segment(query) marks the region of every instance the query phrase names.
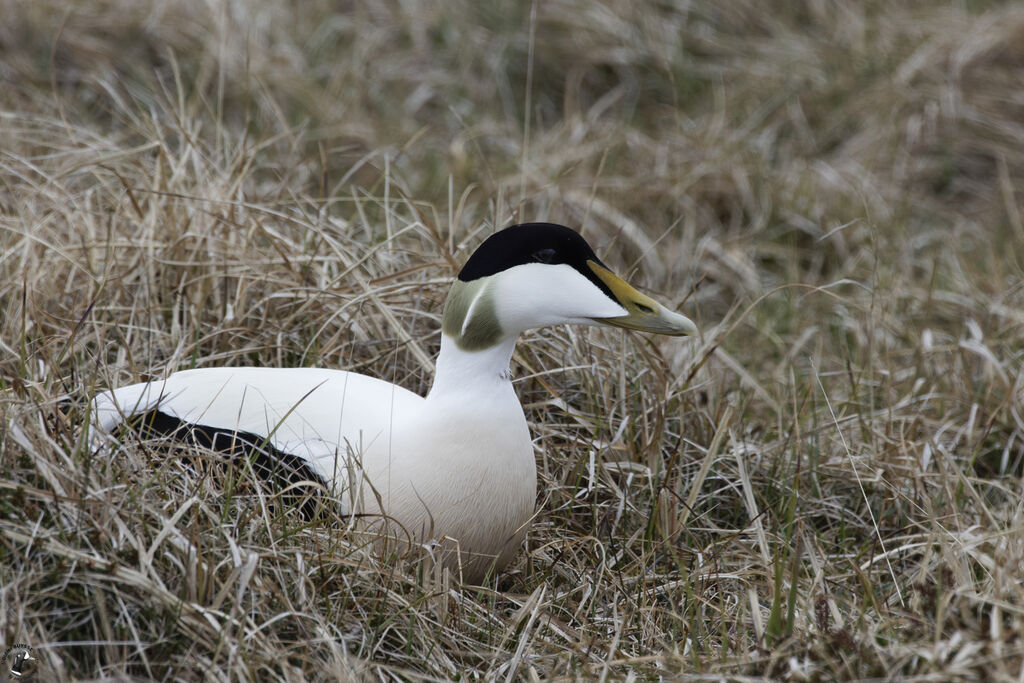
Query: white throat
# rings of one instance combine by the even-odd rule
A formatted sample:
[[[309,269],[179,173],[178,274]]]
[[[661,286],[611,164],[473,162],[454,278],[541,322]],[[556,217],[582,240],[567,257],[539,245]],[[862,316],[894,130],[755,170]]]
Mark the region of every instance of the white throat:
[[[492,395],[503,388],[508,391],[512,391],[510,379],[510,361],[519,335],[504,337],[495,345],[485,349],[470,351],[461,349],[452,337],[443,333],[440,352],[436,364],[436,371],[433,384],[427,396],[428,401],[436,400],[456,395],[460,401],[470,401],[472,396],[478,393]]]

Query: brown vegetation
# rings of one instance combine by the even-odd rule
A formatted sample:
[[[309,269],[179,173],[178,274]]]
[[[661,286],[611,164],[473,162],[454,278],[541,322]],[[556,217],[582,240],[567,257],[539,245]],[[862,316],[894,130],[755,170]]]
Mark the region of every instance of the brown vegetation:
[[[428,678],[766,677],[811,680],[865,678],[1017,680],[1024,660],[1024,504],[1024,9],[1017,3],[673,3],[560,0],[547,3],[180,1],[173,2],[10,0],[0,3],[0,625],[0,644],[30,643],[43,671],[54,680]],[[336,520],[306,524],[254,481],[212,477],[141,442],[96,455],[83,442],[88,397],[97,390],[189,367],[220,365],[328,366],[374,374],[422,393],[429,386],[441,303],[457,267],[489,231],[520,220],[553,220],[581,229],[610,265],[697,320],[703,338],[687,342],[604,330],[555,329],[527,335],[513,363],[533,431],[541,480],[537,517],[520,558],[488,588],[461,587],[414,560],[383,559],[339,532]]]

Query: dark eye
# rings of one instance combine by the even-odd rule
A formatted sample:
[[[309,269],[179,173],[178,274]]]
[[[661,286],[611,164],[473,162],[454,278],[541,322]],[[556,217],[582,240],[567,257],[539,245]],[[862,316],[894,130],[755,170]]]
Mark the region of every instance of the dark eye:
[[[532,256],[532,260],[535,262],[549,264],[553,262],[557,254],[556,249],[546,248],[535,252]]]

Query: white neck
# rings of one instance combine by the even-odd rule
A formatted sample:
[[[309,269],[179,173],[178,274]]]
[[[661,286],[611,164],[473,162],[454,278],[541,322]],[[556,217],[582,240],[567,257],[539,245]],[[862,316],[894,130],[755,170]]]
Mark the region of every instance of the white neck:
[[[493,394],[497,388],[505,388],[511,393],[510,370],[510,361],[518,336],[511,336],[501,339],[495,346],[475,351],[467,351],[460,349],[454,340],[447,334],[442,334],[441,348],[437,360],[434,382],[427,396],[427,401],[440,399],[449,396],[459,396],[462,401],[480,391],[485,395]]]

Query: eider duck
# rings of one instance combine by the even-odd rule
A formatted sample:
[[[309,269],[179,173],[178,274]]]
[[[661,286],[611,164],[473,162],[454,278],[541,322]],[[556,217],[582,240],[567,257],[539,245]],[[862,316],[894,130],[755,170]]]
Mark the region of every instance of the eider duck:
[[[523,331],[559,324],[608,325],[668,335],[696,335],[695,323],[637,291],[606,267],[583,238],[570,228],[545,222],[515,225],[490,235],[468,259],[451,288],[443,310],[441,343],[433,384],[426,398],[380,379],[346,371],[308,368],[219,367],[179,371],[162,380],[125,386],[99,394],[92,403],[93,439],[110,441],[125,427],[148,434],[162,434],[214,449],[246,454],[292,470],[294,480],[320,480],[338,503],[341,512],[372,520],[413,544],[427,546],[468,583],[475,583],[506,566],[519,550],[535,508],[536,466],[527,421],[510,379],[510,360],[517,340]]]

